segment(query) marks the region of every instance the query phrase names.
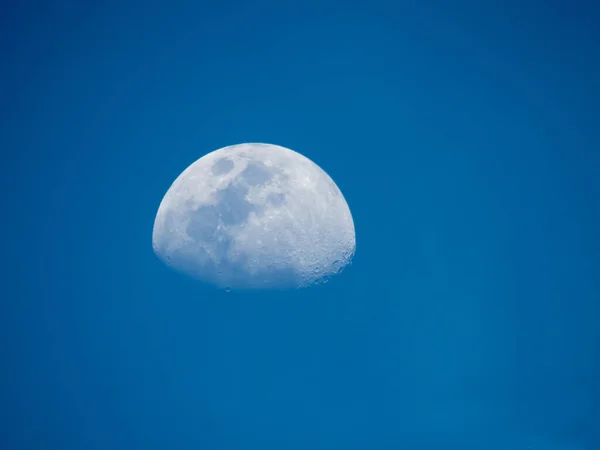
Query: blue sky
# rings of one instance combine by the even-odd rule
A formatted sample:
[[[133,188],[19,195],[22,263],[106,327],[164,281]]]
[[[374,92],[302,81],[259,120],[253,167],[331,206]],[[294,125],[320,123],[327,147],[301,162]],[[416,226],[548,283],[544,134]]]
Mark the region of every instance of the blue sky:
[[[0,314],[0,447],[10,449],[397,449],[464,449],[522,445],[529,435],[592,449],[598,447],[600,326],[599,102],[598,9],[590,2],[309,2],[122,2],[23,2],[5,6],[0,21],[0,150],[4,200],[3,291]],[[358,248],[353,265],[325,286],[290,292],[223,293],[168,270],[151,252],[153,218],[168,186],[186,166],[211,150],[242,142],[266,142],[290,147],[312,159],[331,175],[346,197],[355,221]]]

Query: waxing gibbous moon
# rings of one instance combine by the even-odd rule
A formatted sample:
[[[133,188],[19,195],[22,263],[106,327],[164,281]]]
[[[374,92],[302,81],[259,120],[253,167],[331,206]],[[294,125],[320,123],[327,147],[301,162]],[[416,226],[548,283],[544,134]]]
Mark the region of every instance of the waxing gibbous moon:
[[[222,288],[284,288],[305,287],[327,279],[350,263],[355,251],[355,231],[352,216],[346,201],[336,184],[318,165],[295,151],[276,145],[253,143],[247,143],[227,147],[214,151],[197,160],[179,175],[165,195],[158,210],[153,229],[153,248],[158,257],[173,269]]]

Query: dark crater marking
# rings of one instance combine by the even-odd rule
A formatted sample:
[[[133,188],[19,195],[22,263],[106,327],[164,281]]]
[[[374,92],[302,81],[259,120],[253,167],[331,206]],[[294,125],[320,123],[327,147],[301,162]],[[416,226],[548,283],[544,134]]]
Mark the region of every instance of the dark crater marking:
[[[231,160],[227,158],[223,158],[214,163],[212,167],[212,171],[214,175],[223,175],[229,173],[234,167],[234,162]]]
[[[273,171],[260,162],[250,161],[245,170],[238,176],[250,186],[264,185],[273,178]]]
[[[280,206],[285,200],[285,195],[282,193],[270,193],[267,197],[267,202],[270,204],[274,206]]]

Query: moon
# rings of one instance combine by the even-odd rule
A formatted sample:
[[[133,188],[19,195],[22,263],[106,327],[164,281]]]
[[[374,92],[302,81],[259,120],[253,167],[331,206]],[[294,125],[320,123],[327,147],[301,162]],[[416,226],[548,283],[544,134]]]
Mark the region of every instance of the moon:
[[[162,200],[155,219],[153,231],[153,250],[165,264],[178,271],[220,288],[238,289],[306,287],[326,280],[343,270],[351,261],[355,252],[355,227],[349,207],[342,193],[330,176],[311,160],[292,150],[276,145],[257,143],[247,143],[221,148],[202,157],[185,169],[173,183]]]

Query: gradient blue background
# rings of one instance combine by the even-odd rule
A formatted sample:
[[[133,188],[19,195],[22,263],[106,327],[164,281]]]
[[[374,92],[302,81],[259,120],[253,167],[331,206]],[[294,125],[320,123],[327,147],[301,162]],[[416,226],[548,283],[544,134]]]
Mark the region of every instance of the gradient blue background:
[[[0,308],[0,449],[118,450],[457,449],[520,449],[546,439],[550,448],[600,449],[600,179],[599,13],[591,1],[461,2],[425,1],[164,3],[125,1],[102,2],[4,2],[0,16],[0,129],[2,209],[2,286]],[[325,286],[286,293],[223,293],[168,270],[152,253],[151,234],[155,212],[169,185],[190,162],[219,147],[249,141],[277,143],[305,154],[331,175],[345,195],[355,218],[358,250],[353,265]]]

